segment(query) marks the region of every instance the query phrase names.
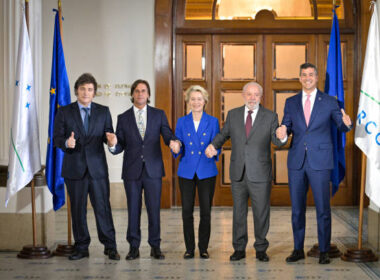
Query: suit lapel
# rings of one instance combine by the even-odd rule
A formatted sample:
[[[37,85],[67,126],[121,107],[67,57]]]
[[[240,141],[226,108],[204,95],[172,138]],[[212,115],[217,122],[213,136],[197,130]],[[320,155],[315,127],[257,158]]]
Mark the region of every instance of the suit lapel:
[[[236,123],[237,126],[240,131],[245,135],[246,135],[245,128],[245,122],[244,118],[245,110],[245,105],[241,107],[240,106],[238,113],[236,117],[237,118]],[[235,122],[232,122],[232,125],[235,125]]]
[[[91,104],[91,109],[89,125],[88,134],[87,134],[88,136],[91,135],[96,123],[97,123],[97,119],[99,115],[99,107],[94,103]]]
[[[318,115],[319,112],[321,107],[321,103],[323,99],[323,97],[322,93],[318,90],[316,95],[313,107],[310,118],[309,123],[309,128],[312,123],[313,119],[315,119],[316,115]]]
[[[207,127],[208,123],[208,118],[206,114],[207,113],[203,113],[198,127],[197,134],[199,141],[201,140],[202,135],[204,131]],[[194,128],[194,123],[193,126]]]
[[[247,139],[248,140],[258,128],[260,124],[261,122],[262,124],[262,119],[264,115],[263,110],[262,112],[262,107],[263,106],[259,105],[260,107],[258,111],[254,122],[251,128],[250,133]]]
[[[193,119],[192,113],[189,113],[189,114],[185,116],[185,125],[186,129],[189,129],[191,141],[194,145],[199,146],[199,140],[198,133],[196,132],[194,124]],[[198,126],[198,130],[199,132],[199,128]]]
[[[141,141],[143,141],[143,140],[140,134],[138,129],[136,120],[134,111],[134,107],[132,105],[132,108],[127,111],[127,120],[129,120],[129,128],[131,128],[131,132],[133,131],[137,138]],[[145,136],[146,138],[146,135]]]
[[[79,127],[80,132],[82,135],[86,135],[84,128],[83,122],[81,116],[79,109],[78,103],[77,102],[73,102],[75,103],[72,103],[72,114],[74,119],[77,124],[78,129]]]
[[[299,118],[297,119],[301,120],[305,127],[307,127],[306,122],[306,121],[303,108],[302,99],[302,91],[297,95],[296,102],[296,107],[297,113],[299,116]]]

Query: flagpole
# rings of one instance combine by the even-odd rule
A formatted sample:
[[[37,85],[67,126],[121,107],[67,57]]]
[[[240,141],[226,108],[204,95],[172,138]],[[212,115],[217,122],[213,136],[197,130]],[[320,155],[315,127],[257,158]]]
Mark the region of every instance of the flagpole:
[[[52,257],[51,253],[46,246],[37,245],[37,241],[36,218],[35,195],[35,180],[33,175],[31,182],[31,194],[32,216],[32,221],[33,241],[33,245],[28,245],[24,246],[17,256],[18,258],[31,259],[44,259]],[[29,0],[25,0],[25,15],[27,31],[29,31]]]
[[[67,245],[61,244],[58,245],[56,250],[54,251],[54,255],[59,256],[68,256],[72,255],[75,251],[75,249],[73,245],[72,244],[72,233],[71,228],[72,230],[71,211],[71,205],[69,195],[67,191],[66,193],[66,197],[67,197],[66,201],[67,215]],[[62,25],[62,5],[61,0],[58,0],[58,8],[59,26],[62,44],[63,44]]]

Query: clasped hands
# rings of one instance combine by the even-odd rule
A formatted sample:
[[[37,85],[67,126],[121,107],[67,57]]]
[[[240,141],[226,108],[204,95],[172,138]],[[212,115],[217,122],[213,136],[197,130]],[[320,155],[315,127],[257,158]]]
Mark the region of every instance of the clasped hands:
[[[181,145],[179,141],[180,140],[170,140],[170,142],[169,146],[171,150],[174,154],[178,154],[180,151]]]
[[[217,155],[217,151],[213,145],[211,144],[209,144],[205,151],[206,156],[209,158],[211,158]]]

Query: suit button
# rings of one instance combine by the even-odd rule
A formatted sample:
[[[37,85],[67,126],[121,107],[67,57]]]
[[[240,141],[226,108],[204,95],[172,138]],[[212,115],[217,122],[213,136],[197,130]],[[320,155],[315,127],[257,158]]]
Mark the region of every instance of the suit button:
[[[304,146],[306,146],[306,143],[304,143]]]
[[[141,156],[142,160],[144,157],[142,154]]]
[[[188,133],[188,136],[190,136],[190,133]]]
[[[204,145],[204,142],[201,142],[201,145]]]
[[[201,152],[199,150],[198,154],[201,155]]]
[[[191,145],[192,145],[192,142],[188,143]]]
[[[191,151],[192,156],[194,153],[194,151]]]
[[[203,133],[203,136],[206,136],[206,133]]]
[[[142,145],[142,148],[144,148],[144,145]]]

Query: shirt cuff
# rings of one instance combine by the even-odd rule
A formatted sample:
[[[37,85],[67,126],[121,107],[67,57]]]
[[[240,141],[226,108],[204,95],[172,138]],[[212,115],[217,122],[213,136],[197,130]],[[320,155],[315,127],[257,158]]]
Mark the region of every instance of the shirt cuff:
[[[287,142],[288,138],[288,137],[287,135],[284,139],[280,139],[281,143],[283,143]]]

